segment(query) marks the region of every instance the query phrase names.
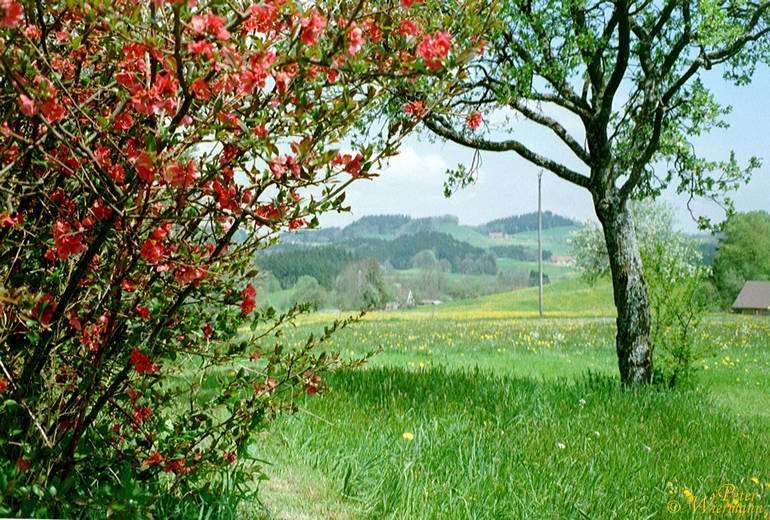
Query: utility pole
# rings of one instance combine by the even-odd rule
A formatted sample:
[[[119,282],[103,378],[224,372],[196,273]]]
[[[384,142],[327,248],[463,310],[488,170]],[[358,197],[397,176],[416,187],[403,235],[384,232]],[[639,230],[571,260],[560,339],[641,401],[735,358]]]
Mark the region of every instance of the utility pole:
[[[542,215],[541,192],[542,168],[538,174],[538,260],[539,282],[539,316],[543,317],[543,278],[542,255],[543,255],[542,248]]]

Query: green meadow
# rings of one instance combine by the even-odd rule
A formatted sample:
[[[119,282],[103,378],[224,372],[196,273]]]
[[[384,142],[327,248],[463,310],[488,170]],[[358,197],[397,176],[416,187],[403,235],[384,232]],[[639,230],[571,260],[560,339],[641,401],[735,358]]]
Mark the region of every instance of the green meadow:
[[[770,320],[732,315],[710,315],[698,333],[695,372],[688,385],[675,389],[623,390],[618,383],[614,343],[614,311],[608,282],[591,287],[576,279],[567,279],[545,287],[546,316],[538,318],[536,288],[406,311],[376,312],[337,334],[325,348],[353,359],[380,348],[363,368],[329,375],[327,393],[302,398],[297,415],[279,417],[264,435],[259,458],[269,461],[263,468],[269,479],[260,483],[260,501],[251,512],[267,519],[429,519],[588,518],[592,519],[711,518],[766,518],[770,508]],[[310,315],[288,333],[296,342],[338,316],[335,312]]]

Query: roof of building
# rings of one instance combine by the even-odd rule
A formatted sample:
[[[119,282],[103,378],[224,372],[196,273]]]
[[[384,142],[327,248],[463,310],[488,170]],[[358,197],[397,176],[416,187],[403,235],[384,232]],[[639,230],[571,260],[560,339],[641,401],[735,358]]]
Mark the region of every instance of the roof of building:
[[[733,308],[757,309],[761,309],[765,310],[770,309],[770,281],[747,281],[733,304]]]

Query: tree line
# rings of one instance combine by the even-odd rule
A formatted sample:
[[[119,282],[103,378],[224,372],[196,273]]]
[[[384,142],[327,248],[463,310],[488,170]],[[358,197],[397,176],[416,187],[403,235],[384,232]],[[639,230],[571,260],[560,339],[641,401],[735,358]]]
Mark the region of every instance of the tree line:
[[[489,222],[478,227],[480,231],[485,233],[496,232],[502,232],[506,234],[512,234],[529,231],[537,231],[538,227],[538,216],[537,212],[530,213],[498,219]],[[542,214],[542,225],[543,229],[566,226],[575,226],[579,225],[576,221],[553,213],[545,210]]]

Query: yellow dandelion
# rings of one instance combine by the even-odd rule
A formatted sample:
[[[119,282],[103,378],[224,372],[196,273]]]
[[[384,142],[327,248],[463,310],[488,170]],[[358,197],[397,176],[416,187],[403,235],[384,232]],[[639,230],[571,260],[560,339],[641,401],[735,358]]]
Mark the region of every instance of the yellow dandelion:
[[[751,477],[750,479],[754,484],[759,485],[760,483],[759,479],[756,477]]]
[[[404,432],[402,436],[405,439],[409,441],[413,440],[414,438],[414,437],[413,433],[409,432]]]

